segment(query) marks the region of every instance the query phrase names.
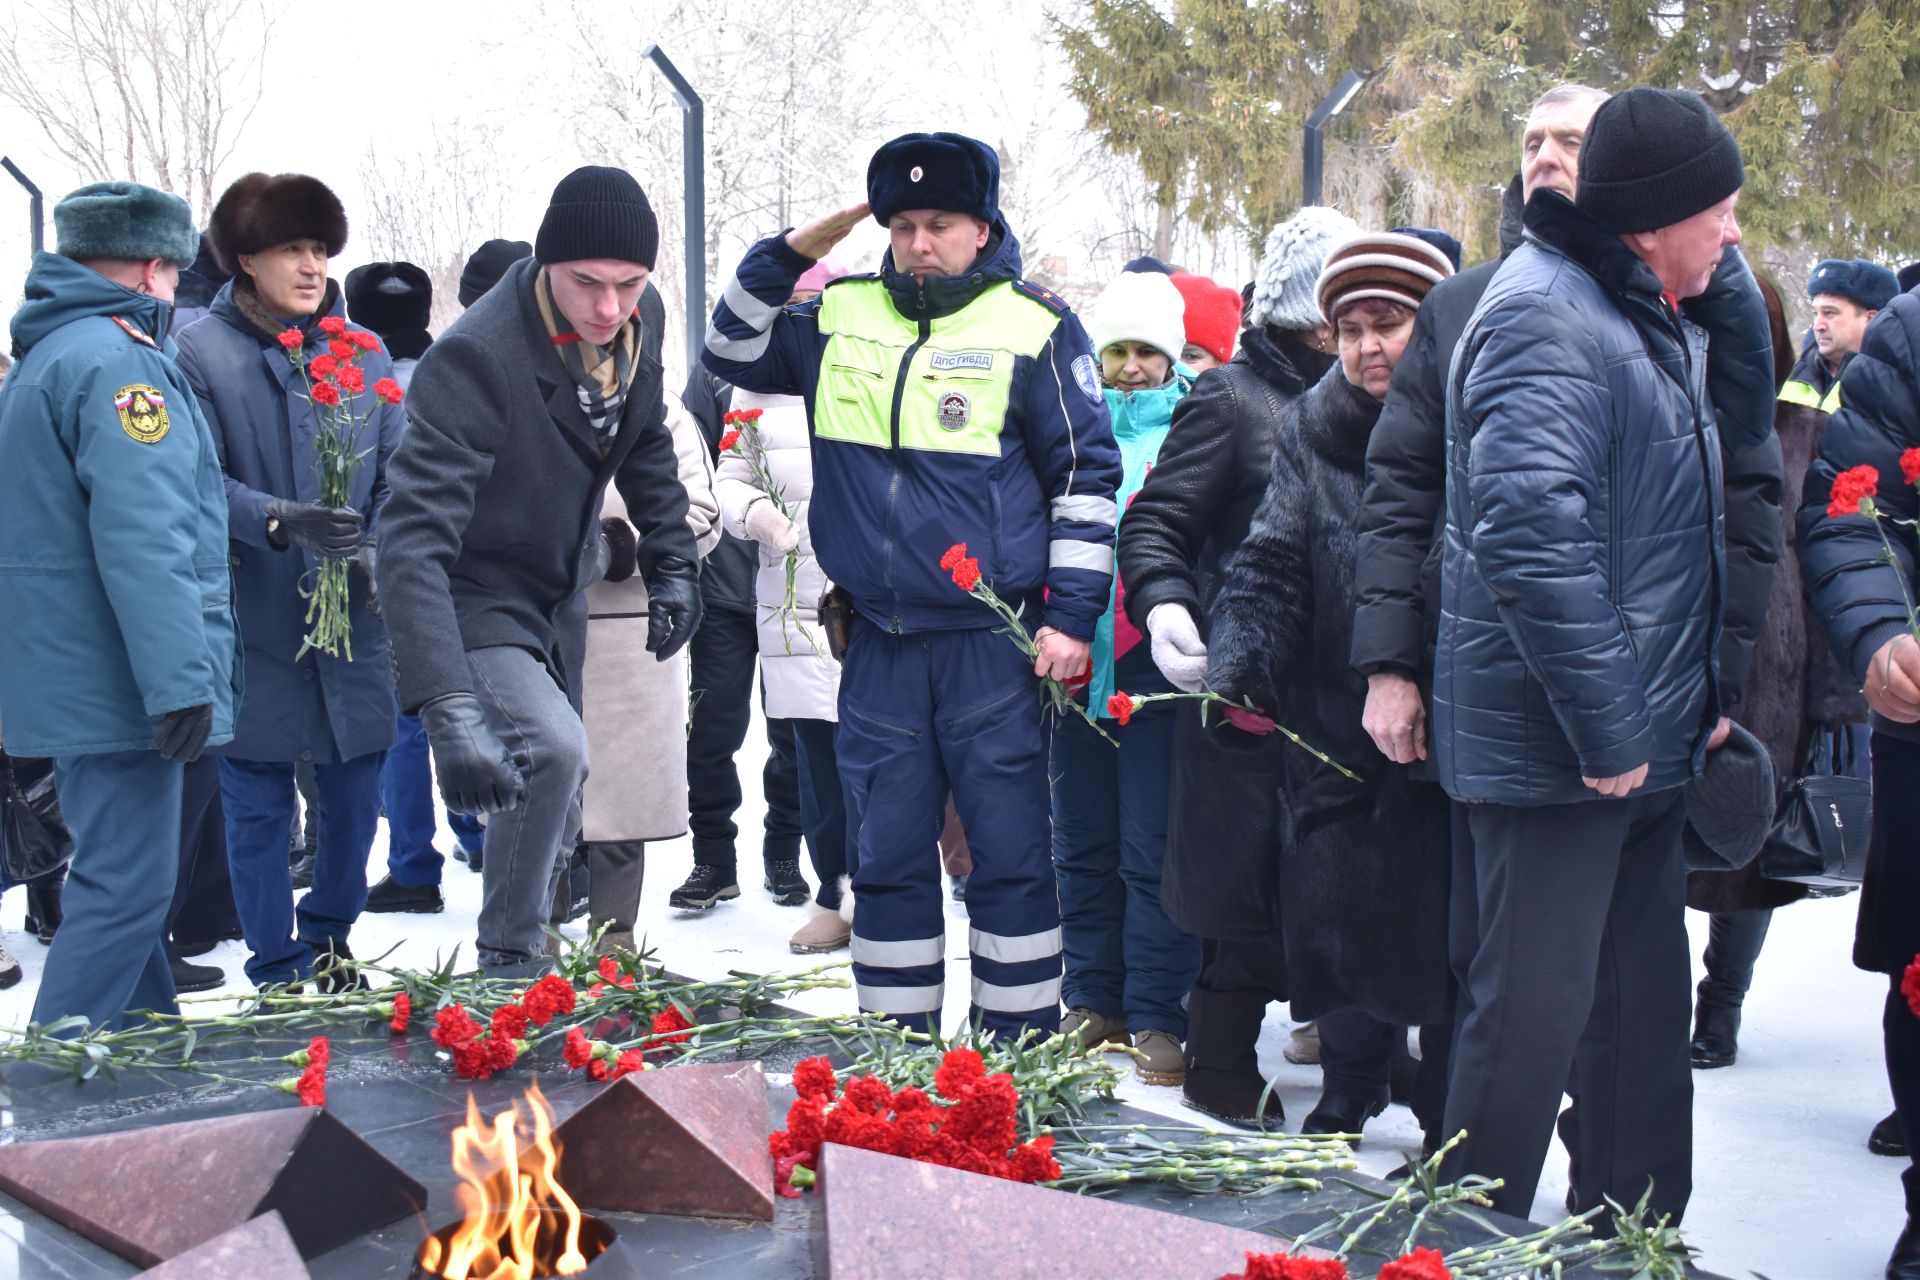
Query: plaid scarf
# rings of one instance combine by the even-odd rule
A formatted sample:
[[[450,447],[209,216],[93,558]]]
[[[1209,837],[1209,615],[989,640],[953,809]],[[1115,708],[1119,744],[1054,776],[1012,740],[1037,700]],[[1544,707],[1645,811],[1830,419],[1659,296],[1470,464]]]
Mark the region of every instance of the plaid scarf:
[[[639,322],[636,315],[623,325],[610,347],[600,347],[563,327],[565,321],[553,299],[547,270],[543,266],[536,275],[535,287],[536,303],[554,348],[575,383],[580,402],[603,452],[609,449],[617,432],[624,402],[632,384],[637,363],[635,357],[639,342]]]

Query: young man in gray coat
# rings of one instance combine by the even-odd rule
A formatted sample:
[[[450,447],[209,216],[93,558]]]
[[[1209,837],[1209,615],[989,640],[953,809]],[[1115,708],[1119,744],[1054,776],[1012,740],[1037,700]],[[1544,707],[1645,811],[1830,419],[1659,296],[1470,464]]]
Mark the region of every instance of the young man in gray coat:
[[[379,579],[393,641],[400,707],[425,723],[443,796],[453,811],[488,815],[477,944],[480,962],[489,972],[528,972],[540,966],[542,931],[562,864],[580,832],[580,792],[589,764],[580,713],[586,623],[584,588],[606,571],[599,499],[611,479],[638,533],[637,564],[649,594],[648,649],[663,661],[684,646],[701,614],[695,548],[671,438],[665,425],[659,356],[665,310],[648,283],[658,243],[657,222],[636,180],[622,170],[585,166],[561,181],[542,222],[532,259],[517,263],[423,355],[406,401],[411,424],[392,466],[392,495],[380,528]]]

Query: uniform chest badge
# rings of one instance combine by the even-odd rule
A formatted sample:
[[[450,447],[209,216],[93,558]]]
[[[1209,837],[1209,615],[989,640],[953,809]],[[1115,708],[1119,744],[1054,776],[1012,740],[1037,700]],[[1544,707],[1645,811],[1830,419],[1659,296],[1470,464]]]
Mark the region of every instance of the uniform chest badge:
[[[947,391],[940,396],[937,405],[937,415],[939,426],[947,432],[958,432],[966,426],[971,419],[971,407],[969,398],[960,391]]]
[[[114,404],[121,426],[128,436],[143,444],[154,444],[165,437],[171,425],[164,395],[156,388],[142,384],[131,384],[121,388],[115,395]]]

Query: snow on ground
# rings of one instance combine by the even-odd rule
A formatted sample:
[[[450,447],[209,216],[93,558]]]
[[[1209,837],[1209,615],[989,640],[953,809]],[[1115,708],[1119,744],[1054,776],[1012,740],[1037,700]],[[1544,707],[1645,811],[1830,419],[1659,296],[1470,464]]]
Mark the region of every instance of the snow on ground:
[[[1891,1107],[1881,1054],[1879,1023],[1886,980],[1854,970],[1849,961],[1856,897],[1802,903],[1777,913],[1747,1004],[1738,1065],[1695,1075],[1695,1190],[1684,1228],[1707,1269],[1729,1276],[1763,1275],[1776,1280],[1865,1280],[1879,1276],[1904,1220],[1899,1175],[1904,1162],[1872,1155],[1864,1145],[1869,1130]],[[740,899],[703,914],[671,911],[665,901],[692,865],[686,838],[651,845],[639,927],[662,961],[685,974],[716,977],[731,969],[764,972],[808,968],[826,958],[791,955],[785,940],[806,920],[806,908],[775,907],[757,879],[761,765],[766,745],[757,723],[739,760],[743,790]],[[469,959],[481,878],[449,860],[444,915],[365,915],[352,936],[355,952],[371,957],[399,944],[392,963],[426,967],[458,945]],[[0,1026],[22,1026],[28,1015],[46,950],[22,930],[24,893],[0,900],[0,932],[25,969],[25,981],[0,995]],[[1280,1054],[1291,1025],[1276,1005],[1263,1028],[1260,1054],[1293,1123],[1305,1118],[1319,1093],[1319,1068],[1289,1065]],[[1401,1162],[1401,1148],[1417,1149],[1421,1135],[1409,1111],[1396,1105],[1370,1123],[1359,1157],[1362,1169],[1379,1176]],[[947,1021],[950,1028],[965,1018],[968,986],[965,908],[949,900]],[[1535,1204],[1536,1219],[1554,1221],[1564,1215],[1565,1154],[1556,1141]],[[1128,1080],[1121,1093],[1131,1103],[1203,1124],[1205,1118],[1180,1106],[1178,1090]],[[823,990],[798,996],[793,1003],[815,1013],[852,1010],[851,991]],[[243,991],[243,945],[226,942],[198,962],[221,964]],[[370,859],[369,881],[384,875],[385,825]],[[1705,942],[1706,918],[1690,911],[1696,961]]]

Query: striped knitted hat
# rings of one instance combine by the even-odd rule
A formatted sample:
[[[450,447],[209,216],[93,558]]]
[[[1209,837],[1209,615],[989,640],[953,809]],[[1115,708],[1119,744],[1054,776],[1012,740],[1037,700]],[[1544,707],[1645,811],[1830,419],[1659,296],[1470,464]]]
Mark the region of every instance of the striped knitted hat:
[[[1316,283],[1315,295],[1322,313],[1332,322],[1341,306],[1368,299],[1382,299],[1417,310],[1430,288],[1454,273],[1447,256],[1424,239],[1394,231],[1359,234],[1340,243],[1329,255]]]

